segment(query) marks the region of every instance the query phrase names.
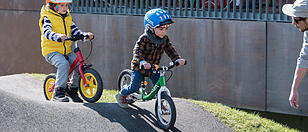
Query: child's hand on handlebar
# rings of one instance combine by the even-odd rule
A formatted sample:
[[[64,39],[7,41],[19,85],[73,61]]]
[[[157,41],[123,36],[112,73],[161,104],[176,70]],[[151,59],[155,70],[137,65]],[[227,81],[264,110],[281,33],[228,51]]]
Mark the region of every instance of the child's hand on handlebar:
[[[185,64],[185,59],[178,59],[177,61],[180,65],[181,66]]]
[[[92,40],[94,38],[94,34],[90,32],[88,32],[83,35],[88,35],[90,37],[85,39],[87,40]]]
[[[146,62],[142,64],[145,70],[146,69],[151,69],[151,64]]]
[[[63,34],[59,34],[59,36],[57,40],[59,42],[64,42],[67,37],[67,36]]]

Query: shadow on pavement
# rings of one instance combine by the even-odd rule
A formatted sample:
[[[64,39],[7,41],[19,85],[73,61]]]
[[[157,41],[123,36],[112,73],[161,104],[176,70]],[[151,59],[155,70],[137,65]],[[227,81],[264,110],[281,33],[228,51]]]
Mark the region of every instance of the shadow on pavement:
[[[108,119],[112,122],[116,122],[121,124],[127,131],[163,131],[158,126],[155,114],[145,109],[143,109],[137,106],[132,104],[128,109],[123,109],[118,106],[117,103],[84,103],[83,105],[93,110],[94,110],[102,116]],[[175,127],[168,131],[172,131],[179,132],[181,131]]]

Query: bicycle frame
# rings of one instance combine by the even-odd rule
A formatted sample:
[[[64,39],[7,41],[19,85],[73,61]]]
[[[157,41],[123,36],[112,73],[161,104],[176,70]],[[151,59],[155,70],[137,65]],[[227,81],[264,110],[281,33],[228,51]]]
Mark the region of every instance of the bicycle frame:
[[[83,66],[87,65],[84,62],[84,60],[79,47],[78,46],[78,41],[73,42],[75,43],[75,47],[74,52],[77,56],[76,58],[70,67],[68,76],[70,76],[74,69],[77,68],[78,65],[78,67],[78,68],[80,75],[84,83],[85,87],[86,87],[90,86],[88,85],[84,76],[83,70]],[[48,91],[50,92],[54,90],[55,86],[55,84],[52,84],[54,85],[50,88],[49,89]],[[78,64],[78,62],[79,64],[80,62],[79,67]],[[68,80],[66,81],[69,81],[69,77]]]
[[[141,88],[142,88],[142,100],[144,101],[153,99],[156,94],[162,91],[161,89],[166,89],[166,80],[164,74],[162,74],[164,75],[160,74],[160,77],[158,81],[153,88],[155,90],[150,91],[152,92],[148,94],[145,93],[145,89],[143,85]],[[167,91],[170,93],[168,89]]]
[[[159,71],[160,75],[160,77],[158,81],[153,88],[152,92],[148,94],[145,93],[145,85],[143,85],[141,86],[142,90],[142,100],[144,101],[153,99],[156,94],[157,94],[157,101],[160,102],[161,102],[161,93],[164,92],[166,92],[171,98],[171,94],[169,90],[166,86],[166,81],[165,72],[167,71],[167,67],[165,70],[165,68],[161,71]],[[158,103],[158,109],[161,109],[161,103]],[[162,111],[159,111],[160,114],[162,114]]]

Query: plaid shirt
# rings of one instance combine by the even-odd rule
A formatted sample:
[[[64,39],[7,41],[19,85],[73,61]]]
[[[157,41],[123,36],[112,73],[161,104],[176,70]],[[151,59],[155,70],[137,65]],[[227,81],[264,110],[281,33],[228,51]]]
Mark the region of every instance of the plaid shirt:
[[[145,70],[143,69],[139,69],[139,66],[141,61],[145,61],[151,64],[155,64],[159,65],[160,61],[161,58],[165,50],[166,53],[172,61],[176,61],[176,60],[181,58],[177,53],[174,48],[170,42],[169,38],[166,36],[167,38],[165,42],[161,44],[156,44],[150,41],[150,40],[145,33],[144,34],[140,36],[135,45],[133,52],[133,58],[131,62],[131,68],[137,71],[138,71],[146,76],[151,76],[152,74],[151,72],[147,72],[146,75],[145,74]]]

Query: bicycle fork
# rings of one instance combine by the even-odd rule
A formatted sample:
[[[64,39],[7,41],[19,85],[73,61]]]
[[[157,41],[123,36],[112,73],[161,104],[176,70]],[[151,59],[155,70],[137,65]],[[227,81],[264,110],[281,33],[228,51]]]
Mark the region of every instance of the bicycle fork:
[[[78,68],[79,68],[79,71],[85,87],[89,87],[89,83],[88,85],[87,82],[84,76],[83,69],[84,64],[85,66],[84,60],[82,56],[81,52],[77,44],[77,42],[75,42],[75,46],[78,48],[75,48],[74,52],[77,54],[77,58],[76,61],[75,59],[76,63],[80,62],[80,64]]]
[[[157,94],[158,108],[159,112],[158,110],[159,114],[162,114],[161,106],[162,108],[161,103],[161,94],[162,92],[166,92],[168,96],[172,97],[171,96],[169,89],[165,86],[161,86],[161,87],[158,92]]]

